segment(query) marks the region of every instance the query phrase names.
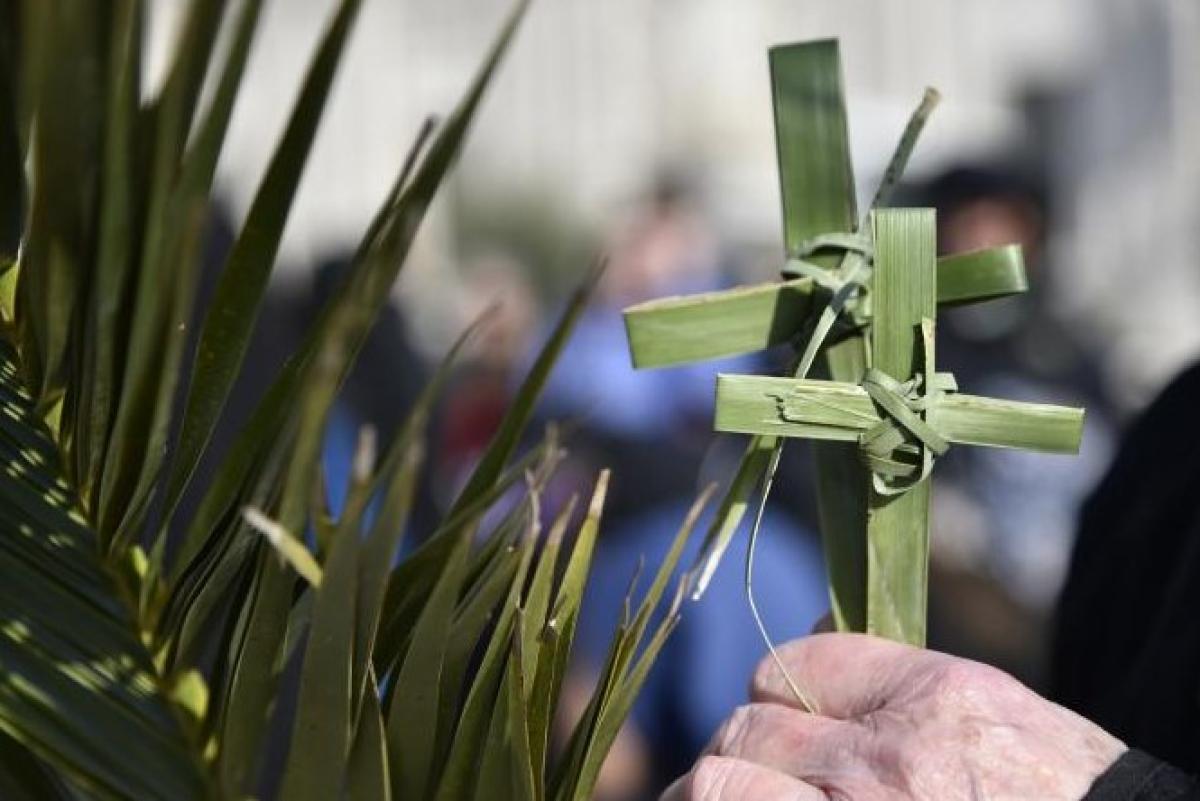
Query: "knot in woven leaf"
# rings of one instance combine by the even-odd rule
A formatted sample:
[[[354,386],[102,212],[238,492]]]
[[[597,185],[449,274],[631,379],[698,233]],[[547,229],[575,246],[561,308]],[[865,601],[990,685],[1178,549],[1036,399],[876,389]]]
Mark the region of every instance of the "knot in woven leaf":
[[[829,294],[829,300],[811,330],[799,332],[793,344],[801,355],[800,364],[804,373],[809,368],[821,344],[839,322],[854,330],[868,326],[870,318],[868,283],[871,275],[874,253],[874,242],[869,236],[859,233],[833,232],[818,235],[806,240],[788,254],[788,259],[781,272],[785,279],[807,277]],[[828,269],[807,259],[822,252],[843,254],[837,267]]]
[[[815,236],[803,242],[791,252],[782,272],[785,278],[807,277],[836,295],[852,283],[855,288],[863,288],[867,276],[864,269],[874,258],[874,244],[870,237],[856,233],[833,232]],[[833,269],[827,269],[807,259],[820,253],[838,253],[851,256],[848,263],[844,263]]]
[[[953,374],[935,373],[930,386],[925,386],[924,377],[920,374],[903,383],[879,370],[872,368],[867,371],[861,385],[882,412],[883,420],[859,436],[860,453],[871,471],[875,491],[883,495],[897,495],[916,485],[930,474],[935,460],[949,449],[949,442],[926,421],[926,415],[941,394],[957,390]]]

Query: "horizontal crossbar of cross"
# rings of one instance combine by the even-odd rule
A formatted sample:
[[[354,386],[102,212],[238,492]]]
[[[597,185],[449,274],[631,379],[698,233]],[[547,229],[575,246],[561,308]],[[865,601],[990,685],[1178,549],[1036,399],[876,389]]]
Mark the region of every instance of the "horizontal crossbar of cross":
[[[720,374],[718,378],[715,429],[726,432],[853,442],[884,419],[864,388],[848,383],[763,376]],[[926,413],[926,422],[951,443],[1032,450],[1053,453],[1075,453],[1079,446],[1084,415],[1083,409],[999,399],[947,392]]]
[[[636,368],[660,367],[755,352],[792,340],[821,308],[820,290],[809,277],[684,296],[664,298],[629,307],[624,314],[632,361]],[[940,258],[937,267],[938,304],[942,307],[984,301],[1024,292],[1028,286],[1020,246],[1010,245]]]

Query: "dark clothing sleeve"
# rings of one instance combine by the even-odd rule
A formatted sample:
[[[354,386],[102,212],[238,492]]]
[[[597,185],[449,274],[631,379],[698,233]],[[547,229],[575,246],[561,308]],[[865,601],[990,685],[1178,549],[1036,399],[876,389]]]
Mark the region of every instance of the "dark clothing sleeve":
[[[1083,715],[1131,746],[1152,754],[1191,774],[1200,773],[1200,368],[1195,366],[1181,374],[1129,429],[1113,465],[1083,509],[1069,577],[1060,600],[1049,697]]]
[[[1130,749],[1096,780],[1082,801],[1200,801],[1200,783],[1179,770],[1139,750]]]

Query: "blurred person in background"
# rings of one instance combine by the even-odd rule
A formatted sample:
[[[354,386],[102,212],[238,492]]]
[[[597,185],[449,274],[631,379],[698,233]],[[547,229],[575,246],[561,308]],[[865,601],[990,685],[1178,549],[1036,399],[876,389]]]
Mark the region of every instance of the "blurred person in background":
[[[1056,315],[1054,303],[1060,279],[1044,247],[1053,221],[1042,190],[1013,166],[962,165],[948,169],[918,191],[917,202],[937,208],[939,253],[959,253],[1012,243],[1021,244],[1029,280],[1029,291],[1014,297],[940,311],[937,339],[938,366],[953,373],[965,391],[996,397],[1086,407],[1084,434],[1079,456],[1067,457],[1001,449],[952,449],[939,464],[934,515],[930,635],[932,645],[999,665],[1038,687],[1044,685],[1044,632],[1051,604],[1059,590],[1068,563],[1077,510],[1110,458],[1114,433],[1112,406],[1103,385],[1098,359]]]
[[[389,442],[397,427],[402,424],[427,380],[429,371],[411,338],[403,311],[395,301],[389,301],[383,309],[336,400],[327,425],[322,465],[331,512],[340,513],[349,484],[360,428],[370,426],[376,430],[379,442]],[[336,291],[341,280],[348,273],[352,251],[331,253],[319,261],[314,273],[308,298],[297,307],[301,315],[296,330],[303,330],[304,322],[317,319],[323,306]],[[423,524],[431,520],[432,511],[428,482],[423,482],[414,515],[418,530],[426,530]]]
[[[428,370],[410,335],[403,310],[393,301],[388,303],[373,326],[332,410],[325,437],[322,466],[332,511],[340,511],[348,483],[359,429],[366,424],[374,427],[384,442],[404,420],[428,376]],[[245,355],[245,368],[239,373],[213,434],[212,443],[197,469],[201,477],[209,476],[289,359],[300,348],[306,334],[347,273],[354,252],[350,248],[329,250],[309,273],[291,281],[275,280],[268,288]],[[218,204],[212,210],[206,239],[204,264],[197,293],[197,304],[205,303],[214,290],[233,237],[227,209]],[[432,512],[427,486],[420,488],[412,517],[419,525],[430,521]],[[182,519],[188,519],[187,510],[200,501],[193,490],[184,495]],[[206,487],[206,480],[193,481],[195,487]],[[191,335],[198,338],[199,327]]]
[[[582,429],[573,439],[582,458],[614,470],[614,481],[605,513],[611,518],[629,517],[667,501],[676,501],[695,493],[697,472],[709,440],[714,379],[719,369],[744,369],[748,361],[737,359],[645,371],[632,370],[621,312],[626,306],[657,297],[711,290],[727,285],[724,255],[687,175],[671,172],[659,177],[649,196],[608,236],[607,264],[591,303],[583,313],[546,387],[542,408],[547,419],[578,420]]]
[[[718,371],[754,372],[764,369],[754,357],[641,372],[632,370],[621,314],[623,307],[648,299],[728,287],[728,260],[688,178],[677,173],[663,176],[649,197],[612,237],[608,264],[593,303],[584,313],[547,387],[542,411],[550,418],[579,421],[567,444],[576,467],[565,472],[578,477],[585,493],[600,466],[614,469],[602,537],[599,541],[579,626],[574,664],[568,679],[563,718],[581,713],[606,655],[613,623],[620,617],[630,581],[642,564],[653,565],[664,555],[698,490],[696,474],[727,479],[734,473],[743,445],[737,438],[712,439],[711,420],[715,377]],[[745,601],[742,573],[750,519],[746,519],[701,602],[687,605],[679,628],[669,640],[602,775],[595,797],[601,801],[630,801],[652,797],[699,753],[714,726],[735,708],[744,693],[744,679],[765,647]],[[764,519],[755,579],[756,595],[768,629],[774,637],[787,638],[805,631],[828,606],[821,554],[814,535],[792,512],[800,501],[774,504]],[[712,510],[700,523],[680,564],[686,570],[696,555]],[[633,598],[644,590],[650,576],[643,576]]]
[[[463,303],[458,316],[468,322],[484,318],[479,334],[471,343],[443,398],[436,426],[438,441],[435,485],[442,488],[441,502],[446,505],[456,496],[501,423],[521,377],[530,342],[539,323],[537,302],[521,264],[499,250],[488,250],[467,264]]]

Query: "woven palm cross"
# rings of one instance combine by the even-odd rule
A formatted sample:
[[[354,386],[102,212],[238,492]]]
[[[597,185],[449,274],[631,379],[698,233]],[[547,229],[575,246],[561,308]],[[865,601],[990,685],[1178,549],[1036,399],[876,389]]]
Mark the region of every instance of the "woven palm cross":
[[[958,393],[952,377],[934,370],[934,323],[939,306],[983,301],[1025,291],[1025,276],[1019,246],[1008,246],[936,259],[933,210],[880,208],[902,172],[937,94],[929,93],[906,130],[866,219],[857,219],[837,42],[822,41],[774,48],[770,54],[787,260],[782,281],[642,304],[625,310],[626,329],[635,368],[659,367],[741,354],[791,342],[798,353],[792,377],[719,375],[715,429],[753,435],[711,528],[693,586],[698,596],[745,513],[756,487],[769,484],[782,442],[789,438],[814,439],[820,517],[835,622],[840,630],[865,631],[920,645],[925,637],[931,468],[936,458],[954,443],[1069,453],[1078,450],[1083,410],[978,397]],[[830,380],[806,379],[813,362]]]

